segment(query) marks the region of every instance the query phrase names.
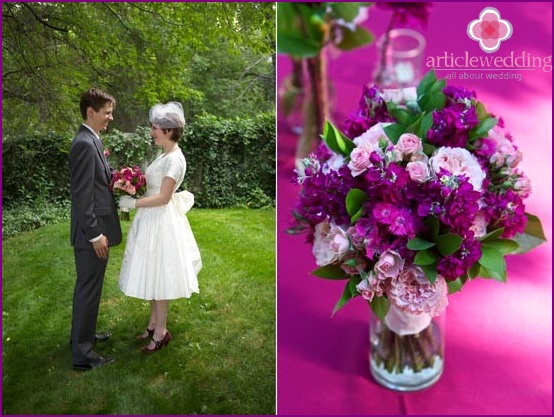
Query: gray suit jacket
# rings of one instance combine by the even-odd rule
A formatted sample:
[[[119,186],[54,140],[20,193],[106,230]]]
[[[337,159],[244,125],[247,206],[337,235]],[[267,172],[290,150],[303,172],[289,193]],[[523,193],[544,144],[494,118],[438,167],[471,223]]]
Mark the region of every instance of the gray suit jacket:
[[[73,140],[69,155],[70,173],[71,207],[71,224],[70,237],[71,245],[83,249],[92,248],[90,240],[102,234],[108,238],[108,245],[113,246],[121,243],[122,235],[118,214],[113,194],[110,188],[111,170],[104,155],[101,145],[90,130],[82,125]]]

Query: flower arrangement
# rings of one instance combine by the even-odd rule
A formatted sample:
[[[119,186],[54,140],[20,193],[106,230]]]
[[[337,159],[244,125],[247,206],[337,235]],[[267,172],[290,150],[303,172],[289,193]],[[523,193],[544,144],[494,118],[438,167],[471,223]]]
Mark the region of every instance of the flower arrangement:
[[[409,348],[415,372],[432,365],[436,356],[441,356],[432,342],[433,334],[429,326],[432,318],[441,314],[448,304],[448,295],[457,291],[477,277],[506,281],[505,255],[525,252],[545,241],[539,218],[525,212],[524,200],[531,192],[530,180],[517,168],[522,156],[510,134],[505,131],[504,122],[487,111],[485,105],[478,101],[475,93],[462,88],[448,86],[430,70],[417,87],[382,91],[376,86],[365,86],[358,110],[347,119],[343,131],[326,121],[322,145],[303,162],[303,168],[295,171],[294,181],[302,186],[293,214],[295,219],[289,233],[306,232],[318,267],[313,273],[316,277],[346,280],[345,290],[333,310],[333,315],[351,299],[360,296],[366,300],[377,317],[385,323],[379,337],[388,340],[388,354],[372,357],[390,371],[401,372],[406,363],[391,355],[400,343]]]
[[[125,167],[112,173],[111,184],[111,188],[116,196],[125,195],[129,195],[137,198],[143,195],[146,191],[146,179],[140,168],[137,165],[132,167]],[[129,215],[128,211],[122,211],[120,216],[122,220],[129,220]]]

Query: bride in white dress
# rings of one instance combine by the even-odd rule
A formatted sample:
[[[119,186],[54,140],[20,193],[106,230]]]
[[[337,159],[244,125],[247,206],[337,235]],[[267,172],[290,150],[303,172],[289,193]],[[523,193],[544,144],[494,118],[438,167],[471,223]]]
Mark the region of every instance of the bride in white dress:
[[[202,266],[200,253],[186,215],[194,203],[194,196],[186,191],[176,193],[184,178],[186,167],[186,162],[178,143],[183,131],[185,123],[183,110],[181,104],[176,102],[169,102],[165,104],[156,104],[150,111],[151,135],[156,145],[161,146],[164,151],[146,170],[147,191],[143,197],[137,199],[127,196],[122,197],[120,201],[120,209],[138,209],[129,232],[119,279],[119,287],[126,295],[150,301],[151,307],[150,320],[145,332],[136,339],[151,339],[149,344],[140,349],[146,353],[156,352],[168,344],[172,337],[167,328],[167,319],[169,300],[181,298],[188,298],[194,293],[199,293],[197,276]]]

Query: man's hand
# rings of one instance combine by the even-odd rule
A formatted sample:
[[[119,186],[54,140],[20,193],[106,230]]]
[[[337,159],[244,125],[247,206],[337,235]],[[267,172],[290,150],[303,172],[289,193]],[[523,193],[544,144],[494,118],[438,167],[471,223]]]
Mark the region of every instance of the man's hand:
[[[107,259],[109,250],[108,244],[108,240],[106,236],[102,235],[101,238],[96,241],[92,243],[94,249],[97,256],[102,259]]]

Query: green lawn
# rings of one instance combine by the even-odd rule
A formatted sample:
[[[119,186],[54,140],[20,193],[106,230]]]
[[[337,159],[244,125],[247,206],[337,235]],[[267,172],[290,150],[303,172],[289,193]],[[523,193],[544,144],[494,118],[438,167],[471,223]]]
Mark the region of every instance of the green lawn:
[[[98,331],[111,330],[113,335],[109,342],[97,344],[99,354],[116,357],[116,362],[102,369],[81,373],[72,370],[69,343],[72,295],[75,279],[73,252],[69,244],[69,223],[63,223],[24,233],[3,242],[2,288],[3,300],[2,322],[3,414],[275,414],[275,210],[225,209],[217,210],[193,209],[188,216],[203,257],[203,268],[199,276],[200,292],[187,299],[170,302],[168,326],[174,337],[168,347],[152,355],[141,355],[135,336],[144,330],[149,316],[149,304],[124,296],[118,288],[117,281],[125,242],[111,251],[100,310]],[[131,222],[122,222],[125,236]]]

